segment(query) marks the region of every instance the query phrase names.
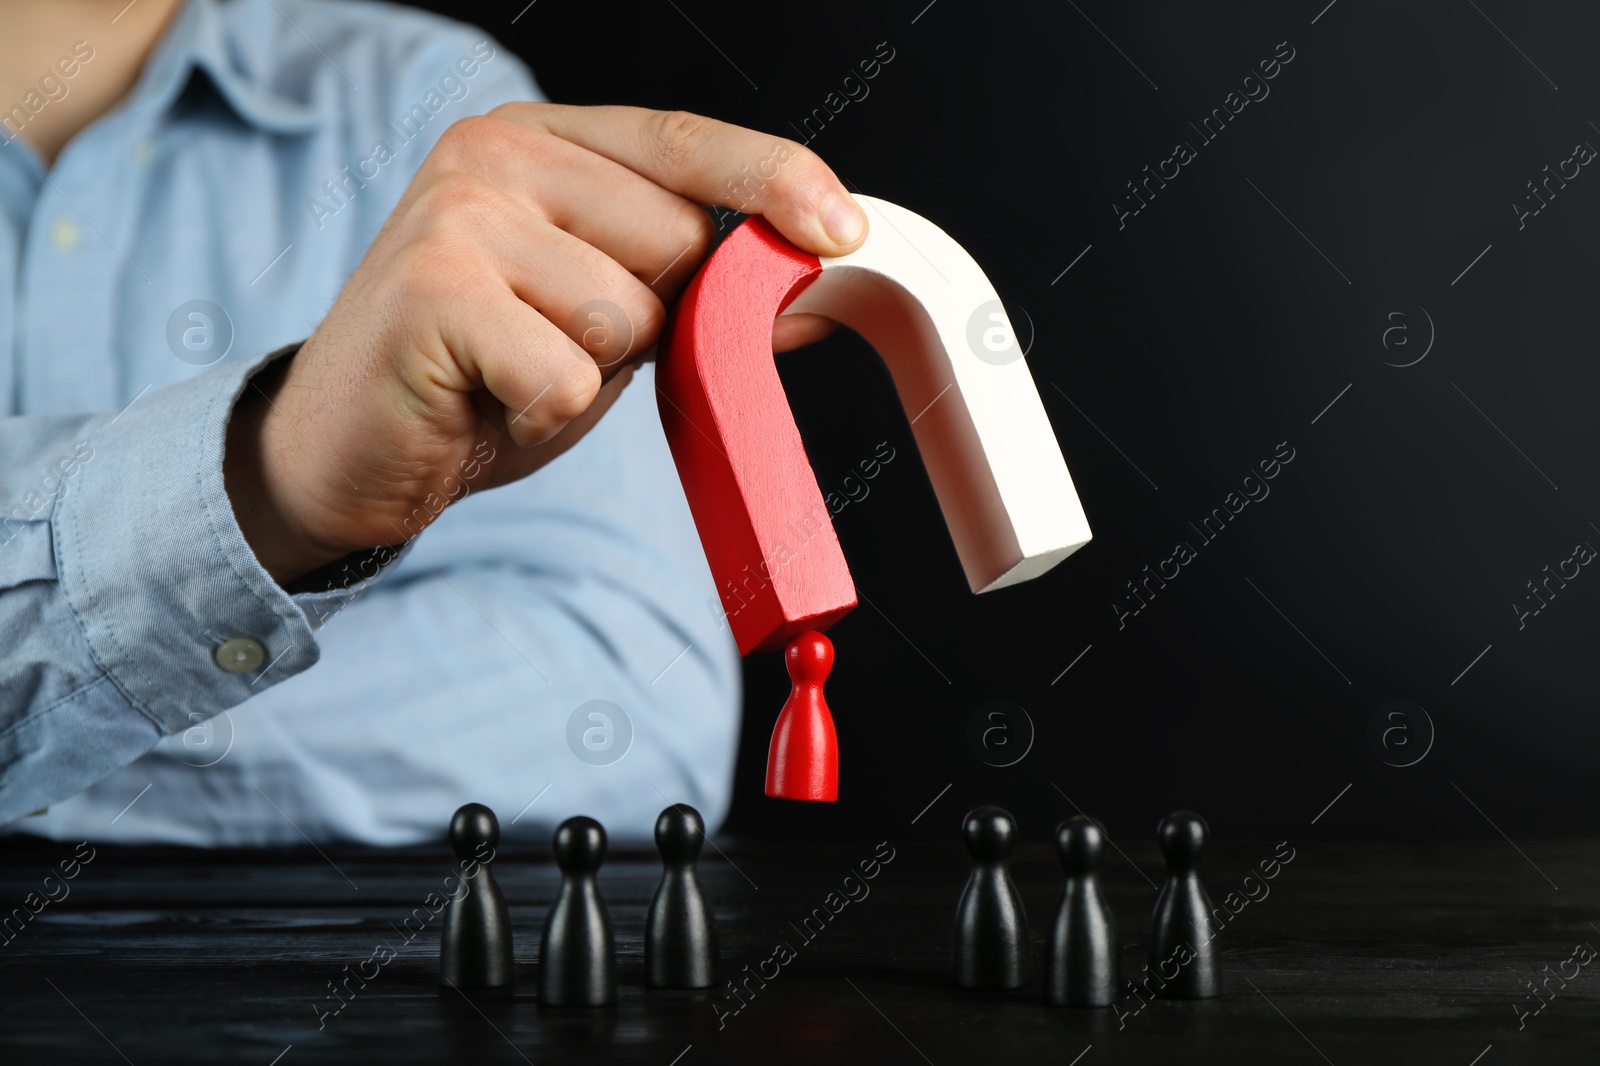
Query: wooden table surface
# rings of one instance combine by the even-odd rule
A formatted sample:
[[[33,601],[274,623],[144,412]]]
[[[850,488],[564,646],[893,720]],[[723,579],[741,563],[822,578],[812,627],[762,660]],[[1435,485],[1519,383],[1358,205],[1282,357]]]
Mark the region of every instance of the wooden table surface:
[[[1202,870],[1215,903],[1247,887],[1254,897],[1222,929],[1225,996],[1205,1003],[1127,999],[1119,1010],[1065,1010],[1040,1003],[1039,947],[1061,885],[1053,857],[1041,843],[1023,844],[1012,865],[1032,922],[1036,976],[1031,990],[977,995],[951,987],[948,935],[967,867],[957,839],[856,840],[822,845],[718,841],[700,864],[717,913],[726,977],[757,970],[783,940],[795,951],[738,1010],[726,993],[648,991],[642,987],[642,923],[660,869],[652,855],[613,855],[600,876],[618,937],[620,995],[615,1007],[585,1012],[540,1008],[534,995],[540,928],[558,880],[547,855],[506,844],[495,866],[515,924],[518,985],[510,997],[467,996],[437,987],[438,916],[411,940],[401,927],[454,870],[448,851],[440,849],[227,852],[99,847],[70,881],[44,879],[74,855],[74,844],[0,840],[0,901],[11,919],[0,936],[0,1062],[11,1063],[325,1062],[444,1063],[642,1062],[665,1066],[723,1062],[937,1064],[1081,1063],[1451,1064],[1600,1063],[1600,965],[1571,962],[1578,944],[1600,945],[1600,853],[1593,842],[1370,844],[1289,841],[1294,856],[1269,882],[1243,880],[1278,844],[1219,842]],[[1103,876],[1120,928],[1124,979],[1138,974],[1161,865],[1150,843],[1120,840]],[[335,1016],[328,985],[372,957],[381,943],[395,951]],[[870,882],[843,882],[875,850],[893,856]],[[795,926],[820,907],[829,921],[808,941]],[[1548,995],[1533,1001],[1527,982],[1547,979]]]

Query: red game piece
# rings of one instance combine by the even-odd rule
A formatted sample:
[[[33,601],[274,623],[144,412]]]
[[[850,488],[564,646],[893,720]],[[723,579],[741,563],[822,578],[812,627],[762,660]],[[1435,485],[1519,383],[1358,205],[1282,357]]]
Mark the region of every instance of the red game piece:
[[[804,631],[795,636],[787,646],[786,664],[794,686],[780,713],[770,742],[766,794],[774,798],[831,802],[837,799],[838,768],[835,727],[823,693],[823,685],[834,663],[833,644],[820,632]]]

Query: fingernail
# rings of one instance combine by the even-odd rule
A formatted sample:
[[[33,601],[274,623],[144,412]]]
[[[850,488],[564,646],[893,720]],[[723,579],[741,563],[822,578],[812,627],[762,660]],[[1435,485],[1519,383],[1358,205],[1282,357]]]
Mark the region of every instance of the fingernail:
[[[821,214],[824,229],[833,241],[841,245],[850,245],[858,241],[865,231],[867,221],[864,213],[852,198],[844,194],[833,193],[824,201]]]

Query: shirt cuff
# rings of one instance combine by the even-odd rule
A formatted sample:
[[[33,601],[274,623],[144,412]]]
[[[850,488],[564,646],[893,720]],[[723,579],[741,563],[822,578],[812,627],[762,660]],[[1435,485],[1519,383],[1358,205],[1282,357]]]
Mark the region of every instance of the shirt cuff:
[[[345,588],[291,596],[259,564],[240,530],[224,487],[222,463],[229,417],[251,378],[277,359],[294,355],[298,342],[253,360],[243,360],[143,397],[97,428],[91,438],[94,460],[84,464],[77,490],[58,502],[51,522],[61,591],[74,612],[99,670],[166,735],[178,733],[315,664],[321,653],[313,631],[378,578],[402,552],[395,550]]]

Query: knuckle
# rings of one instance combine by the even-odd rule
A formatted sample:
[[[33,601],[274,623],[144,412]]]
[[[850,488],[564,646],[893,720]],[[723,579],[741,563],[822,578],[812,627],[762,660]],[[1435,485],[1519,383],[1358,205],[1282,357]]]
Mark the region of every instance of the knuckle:
[[[537,149],[540,139],[539,133],[504,115],[493,113],[462,118],[445,130],[434,150],[437,165],[454,170],[482,170],[489,161],[515,157]]]
[[[593,401],[600,387],[600,375],[592,364],[580,366],[556,379],[553,383],[545,404],[545,414],[555,425],[561,425],[576,419],[584,413]]]
[[[441,135],[430,155],[447,165],[459,165],[473,156],[480,131],[489,120],[486,116],[478,115],[464,118],[452,123]]]
[[[711,120],[687,110],[659,111],[648,125],[648,149],[658,162],[669,168],[676,168],[689,161],[706,139]]]
[[[488,116],[513,121],[519,121],[534,118],[547,109],[550,105],[544,102],[532,101],[512,101],[498,105],[487,112]]]
[[[411,218],[418,231],[427,239],[450,243],[458,241],[480,241],[493,229],[494,219],[501,209],[502,195],[489,183],[470,174],[458,172],[439,172],[437,178],[420,191],[412,206]]]
[[[427,222],[450,217],[467,208],[477,193],[474,187],[474,179],[466,173],[443,171],[434,174],[431,180],[419,189],[412,205],[412,214]]]
[[[728,182],[729,194],[737,199],[740,210],[750,210],[753,204],[758,211],[775,202],[802,204],[807,198],[807,190],[820,182],[827,182],[832,173],[816,154],[797,142],[783,138],[774,138],[758,156],[743,163]]]
[[[545,135],[510,119],[485,115],[480,117],[472,131],[472,147],[482,156],[495,159],[515,159],[531,151],[535,151],[543,142]]]
[[[784,137],[776,137],[766,159],[771,161],[767,164],[779,170],[787,169],[791,164],[799,161],[819,165],[824,165],[819,155],[801,143]]]
[[[634,334],[628,355],[633,357],[656,341],[665,325],[667,311],[662,301],[647,293],[633,316]]]
[[[643,291],[629,294],[621,306],[627,308],[622,314],[627,321],[610,339],[611,343],[599,352],[589,352],[597,367],[610,368],[635,357],[656,341],[667,321],[667,310],[650,290],[640,287]]]
[[[787,160],[778,170],[772,180],[782,195],[807,201],[820,200],[822,188],[830,188],[837,183],[830,168],[814,151],[801,145],[790,144],[787,151]]]
[[[650,345],[663,327],[667,312],[660,299],[640,281],[630,277],[621,279],[602,289],[603,295],[578,305],[568,320],[566,333],[575,346],[574,353],[597,369],[613,368],[636,356]],[[587,375],[590,368],[586,365],[579,369]]]
[[[679,262],[694,265],[703,259],[709,251],[716,234],[716,228],[710,216],[699,208],[685,206],[682,210],[676,213],[671,236],[671,256],[683,256]]]
[[[681,201],[674,209],[663,212],[660,220],[643,240],[634,276],[654,290],[660,284],[671,286],[690,274],[705,260],[715,241],[717,229],[709,214],[702,209]]]

